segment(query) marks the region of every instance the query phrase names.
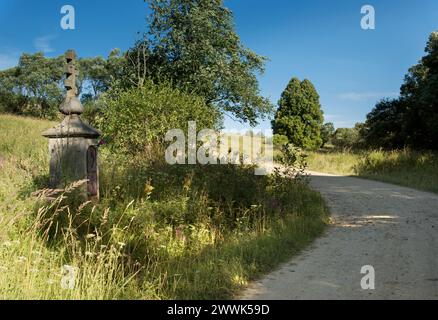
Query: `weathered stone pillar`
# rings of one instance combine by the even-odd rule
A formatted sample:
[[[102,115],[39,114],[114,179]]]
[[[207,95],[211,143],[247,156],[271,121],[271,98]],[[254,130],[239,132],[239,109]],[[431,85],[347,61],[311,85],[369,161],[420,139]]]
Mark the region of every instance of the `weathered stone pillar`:
[[[95,129],[82,121],[80,117],[84,110],[83,106],[78,98],[78,91],[76,85],[76,77],[78,73],[75,64],[76,56],[74,51],[70,50],[66,52],[67,65],[66,66],[66,78],[64,82],[67,91],[66,98],[58,110],[66,116],[61,124],[43,133],[43,136],[49,138],[50,168],[50,188],[62,188],[73,182],[81,180],[89,180],[86,184],[81,187],[80,192],[90,199],[99,198],[99,176],[97,160],[98,152],[98,139],[101,134]]]

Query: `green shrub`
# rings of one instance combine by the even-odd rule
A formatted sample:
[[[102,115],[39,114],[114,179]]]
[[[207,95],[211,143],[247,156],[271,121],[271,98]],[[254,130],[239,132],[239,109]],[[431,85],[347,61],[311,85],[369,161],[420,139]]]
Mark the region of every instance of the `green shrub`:
[[[285,135],[275,134],[273,138],[273,143],[275,147],[281,147],[289,143],[289,139]]]
[[[106,138],[110,141],[113,149],[130,154],[136,154],[146,151],[152,143],[163,143],[167,131],[171,129],[180,129],[187,133],[188,121],[197,121],[197,129],[218,129],[221,122],[221,115],[214,107],[207,105],[202,98],[172,88],[170,84],[154,84],[148,80],[144,86],[125,90],[115,89],[104,95],[102,113],[97,121]]]
[[[36,182],[48,174],[47,140],[40,136],[41,132],[55,123],[0,114],[0,299],[222,299],[229,298],[254,278],[271,270],[307,245],[324,230],[327,220],[327,210],[320,195],[292,176],[255,176],[253,168],[246,166],[195,166],[150,164],[138,157],[129,158],[112,153],[110,148],[102,147],[100,151],[101,198],[99,203],[87,202],[77,207],[71,205],[71,190],[61,190],[52,202],[44,200],[53,190],[40,191],[40,201],[27,196],[43,186]],[[77,269],[76,284],[72,290],[65,290],[60,285],[63,275],[60,270],[66,265]],[[292,148],[290,161],[294,162],[295,154]],[[17,130],[26,134],[17,135]]]

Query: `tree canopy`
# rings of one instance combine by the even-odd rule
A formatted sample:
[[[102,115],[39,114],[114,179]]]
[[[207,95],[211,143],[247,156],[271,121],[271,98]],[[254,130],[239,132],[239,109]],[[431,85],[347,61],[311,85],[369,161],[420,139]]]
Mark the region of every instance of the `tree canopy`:
[[[265,58],[244,47],[234,29],[232,12],[225,7],[222,0],[145,0],[150,6],[152,12],[149,18],[149,27],[142,40],[137,43],[127,54],[130,65],[128,69],[130,79],[135,78],[135,83],[142,83],[148,76],[156,81],[170,81],[175,87],[186,90],[205,99],[208,104],[216,106],[219,110],[229,113],[241,120],[256,124],[258,118],[264,116],[272,111],[272,106],[269,100],[260,95],[257,74],[262,73],[264,69]]]
[[[379,102],[370,114],[368,114],[365,131],[365,137],[368,144],[373,147],[394,148],[410,147],[416,149],[438,149],[438,36],[438,32],[434,32],[430,36],[425,50],[426,54],[418,64],[409,69],[401,89],[399,98],[391,100],[385,99]]]
[[[327,123],[325,123],[321,128],[321,135],[322,143],[321,147],[323,147],[332,139],[335,132],[335,128],[333,123],[329,122]]]
[[[293,145],[304,148],[313,149],[319,148],[322,144],[321,133],[321,127],[323,123],[323,115],[319,100],[319,96],[313,84],[307,79],[301,82],[298,78],[293,78],[282,93],[279,103],[279,107],[273,122],[273,128],[274,134],[286,136]]]
[[[64,68],[64,55],[53,58],[46,58],[43,53],[30,54],[24,53],[20,58],[17,66],[0,72],[0,111],[50,118],[57,117],[57,109],[63,98],[64,88],[63,84]],[[120,54],[120,50],[116,49],[112,51],[107,59],[100,57],[78,59],[77,67],[79,70],[78,87],[82,98],[86,100],[94,100],[98,98],[101,93],[107,91],[112,81],[120,76],[121,71],[124,61],[124,57]]]

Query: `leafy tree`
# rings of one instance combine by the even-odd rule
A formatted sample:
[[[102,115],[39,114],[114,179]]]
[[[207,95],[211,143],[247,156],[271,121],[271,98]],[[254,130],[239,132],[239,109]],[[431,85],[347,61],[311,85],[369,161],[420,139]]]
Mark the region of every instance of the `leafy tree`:
[[[260,95],[258,81],[256,75],[263,72],[265,59],[244,47],[234,29],[232,12],[224,6],[222,0],[145,0],[150,6],[152,13],[149,19],[149,29],[142,40],[138,42],[127,54],[129,65],[127,69],[127,75],[130,80],[134,79],[134,84],[142,84],[146,78],[150,77],[156,81],[168,80],[176,87],[190,92],[205,98],[206,102],[225,112],[229,112],[239,119],[255,124],[258,117],[262,117],[273,110],[270,101]]]
[[[88,93],[85,97],[85,99],[89,99],[89,97],[96,99],[104,92],[105,92],[110,88],[113,83],[121,78],[123,73],[122,71],[125,65],[126,60],[119,49],[113,49],[106,60],[102,57],[83,58],[79,60],[79,77],[80,87],[82,92],[86,91]],[[85,88],[81,87],[85,86]]]
[[[289,140],[286,136],[277,134],[276,133],[273,137],[273,144],[276,146],[282,147],[283,146],[289,144]]]
[[[321,128],[321,135],[322,143],[321,147],[323,147],[330,141],[334,134],[335,130],[334,124],[330,122],[329,123],[325,123]]]
[[[98,118],[97,123],[104,135],[111,138],[111,145],[114,151],[134,155],[146,152],[153,146],[161,146],[165,143],[164,139],[167,132],[172,129],[182,129],[187,135],[188,122],[196,120],[198,128],[204,128],[219,129],[215,127],[221,122],[221,116],[217,110],[210,106],[206,105],[204,99],[174,88],[169,84],[163,83],[156,85],[149,80],[141,87],[134,87],[128,90],[123,90],[117,87],[109,91],[102,96],[102,102],[105,106]]]
[[[103,92],[107,90],[106,81],[108,76],[106,69],[106,62],[104,58],[100,57],[95,57],[93,58],[83,58],[79,60],[79,91],[81,92],[88,91],[87,96],[93,97],[97,97]]]
[[[347,148],[352,148],[355,144],[357,141],[359,137],[358,132],[353,128],[339,128],[335,131],[333,139],[333,143],[335,147],[344,149]]]
[[[366,127],[363,134],[368,146],[375,148],[383,148],[390,149],[403,147],[406,141],[406,134],[404,130],[405,126],[405,120],[404,115],[405,109],[405,105],[401,99],[382,99],[376,106],[367,116]]]
[[[416,149],[438,149],[438,36],[438,32],[434,32],[430,36],[425,50],[426,54],[417,65],[410,68],[401,87],[400,98],[396,100],[384,100],[378,103],[372,112],[368,115],[366,124],[365,133],[366,142],[371,146],[389,148],[399,148],[407,146]]]
[[[64,86],[62,81],[64,76],[64,55],[49,59],[41,53],[31,54],[24,53],[21,57],[17,66],[0,72],[0,111],[42,117],[54,118],[58,116],[58,107],[63,99]],[[106,60],[100,57],[79,59],[77,66],[79,73],[78,86],[83,101],[88,105],[93,105],[102,92],[107,91],[113,82],[121,77],[125,58],[120,54],[120,50],[114,49]]]
[[[60,86],[63,72],[63,64],[60,58],[51,59],[47,58],[40,52],[35,54],[24,54],[21,56],[17,67],[0,72],[0,80],[1,94],[3,98],[8,100],[8,104],[7,111],[29,114],[36,116],[47,117],[53,117],[56,112],[56,107],[62,100],[62,90]]]
[[[81,100],[85,108],[84,118],[88,120],[90,123],[95,124],[96,117],[101,110],[102,104],[98,100],[103,93],[108,91],[112,87],[118,85],[123,76],[123,71],[126,65],[126,59],[119,49],[113,49],[110,53],[107,59],[100,57],[84,58],[80,59],[78,64],[79,70],[79,86],[81,94]]]
[[[279,107],[274,119],[273,124],[274,134],[285,135],[293,145],[304,148],[315,149],[319,148],[322,144],[321,133],[321,128],[323,121],[323,115],[319,101],[319,96],[313,84],[307,79],[301,82],[298,78],[293,78],[289,83],[282,95],[279,103]]]
[[[438,48],[438,32],[433,32],[430,36],[425,50],[426,54],[421,60],[419,64],[410,69],[408,74],[405,79],[405,82],[401,89],[401,97],[407,101],[408,105],[405,111],[406,128],[408,135],[406,138],[406,144],[421,148],[438,149]]]
[[[338,128],[333,135],[332,142],[335,147],[343,149],[360,148],[364,147],[362,138],[365,125],[362,123],[357,123],[354,128]]]

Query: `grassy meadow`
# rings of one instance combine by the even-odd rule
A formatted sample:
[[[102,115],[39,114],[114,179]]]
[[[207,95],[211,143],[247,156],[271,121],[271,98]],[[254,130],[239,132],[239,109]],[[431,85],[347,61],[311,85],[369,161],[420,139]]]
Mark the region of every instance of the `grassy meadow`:
[[[343,151],[330,148],[315,152],[309,152],[307,160],[309,170],[333,174],[350,175],[362,177],[395,184],[415,188],[421,190],[438,193],[438,154],[431,152],[425,152],[413,151],[408,149],[389,151],[378,150],[370,151],[353,151],[345,150]]]
[[[301,250],[325,230],[329,214],[320,195],[309,189],[304,181],[277,175],[262,177],[255,176],[253,168],[230,166],[169,166],[159,161],[138,157],[127,159],[111,153],[104,146],[100,148],[101,198],[99,203],[75,201],[74,192],[77,184],[62,190],[48,190],[48,159],[47,140],[41,137],[41,132],[55,124],[52,122],[0,114],[0,299],[214,299],[231,298],[250,281],[266,273]],[[67,272],[75,275],[69,287],[64,286]]]

